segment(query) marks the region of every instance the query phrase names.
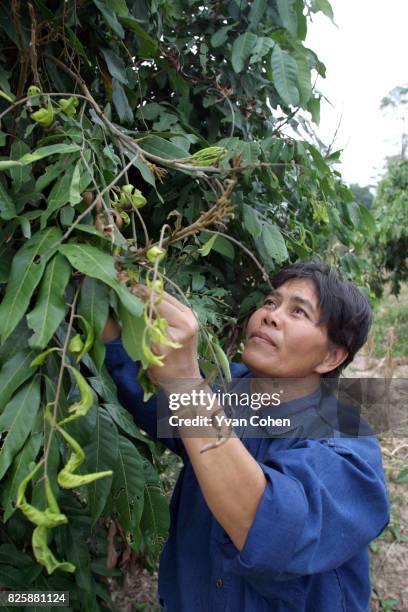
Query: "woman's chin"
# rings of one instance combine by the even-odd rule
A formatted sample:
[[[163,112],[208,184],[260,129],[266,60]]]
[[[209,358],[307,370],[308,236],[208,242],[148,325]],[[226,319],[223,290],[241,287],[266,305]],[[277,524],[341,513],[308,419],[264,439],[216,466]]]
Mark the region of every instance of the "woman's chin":
[[[259,353],[249,349],[244,349],[241,357],[242,361],[250,370],[253,376],[261,378],[266,377],[278,377],[282,376],[277,363],[275,365],[273,357],[268,358],[259,356]]]

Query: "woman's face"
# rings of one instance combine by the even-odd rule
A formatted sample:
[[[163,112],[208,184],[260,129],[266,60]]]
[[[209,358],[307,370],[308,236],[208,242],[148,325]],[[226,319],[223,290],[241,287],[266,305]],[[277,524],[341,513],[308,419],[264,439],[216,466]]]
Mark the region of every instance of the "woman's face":
[[[333,347],[329,341],[326,324],[318,325],[320,314],[319,301],[312,281],[304,279],[291,279],[267,295],[263,306],[254,312],[248,321],[245,346],[242,359],[255,377],[279,377],[290,378],[319,377],[324,373],[332,370],[347,357],[347,351],[341,347]]]

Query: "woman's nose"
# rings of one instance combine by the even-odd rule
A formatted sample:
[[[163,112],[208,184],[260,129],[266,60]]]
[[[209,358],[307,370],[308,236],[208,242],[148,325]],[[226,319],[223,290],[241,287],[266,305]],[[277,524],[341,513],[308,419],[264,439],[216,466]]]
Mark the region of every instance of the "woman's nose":
[[[281,314],[282,316],[281,309],[278,307],[273,310],[269,310],[265,312],[263,319],[263,323],[274,327],[279,328],[281,324]]]

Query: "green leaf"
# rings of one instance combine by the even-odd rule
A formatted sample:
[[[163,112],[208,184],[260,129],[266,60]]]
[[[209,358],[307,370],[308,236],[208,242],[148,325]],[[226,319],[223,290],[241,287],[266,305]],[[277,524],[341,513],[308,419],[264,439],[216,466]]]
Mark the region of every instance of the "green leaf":
[[[273,82],[276,89],[285,104],[289,106],[291,105],[296,106],[299,104],[299,92],[297,86],[297,64],[293,57],[290,56],[288,52],[282,50],[278,44],[275,44],[272,52],[271,61],[273,72]]]
[[[243,223],[245,228],[252,236],[256,237],[260,235],[262,231],[262,226],[259,220],[257,212],[250,206],[244,203],[243,214]]]
[[[216,234],[213,234],[205,244],[198,249],[198,252],[203,256],[207,256],[210,252],[214,244],[218,237]]]
[[[254,0],[251,5],[248,18],[249,22],[252,27],[256,27],[263,16],[265,15],[267,7],[267,0]]]
[[[134,160],[133,165],[138,169],[142,176],[145,181],[155,187],[156,184],[154,175],[151,170],[146,164],[140,157],[139,157]],[[130,153],[130,159],[131,157],[132,153],[131,155]]]
[[[28,342],[31,347],[40,349],[45,348],[48,344],[59,325],[64,318],[67,306],[64,298],[65,290],[69,280],[71,272],[71,268],[65,258],[61,255],[58,252],[47,265],[40,287],[38,296],[35,307],[27,316],[27,322],[29,327],[35,332]]]
[[[133,112],[129,104],[124,88],[116,78],[113,78],[112,81],[113,89],[112,98],[114,105],[119,117],[121,123],[132,123],[134,120]]]
[[[32,376],[36,368],[29,365],[35,355],[34,351],[25,349],[18,352],[4,364],[0,372],[0,414],[3,410],[3,409],[13,394],[15,390],[19,388],[22,383]]]
[[[91,350],[91,355],[96,366],[100,370],[103,364],[105,356],[105,347],[102,339],[102,333],[108,317],[109,307],[109,289],[105,284],[91,277],[87,276],[82,283],[80,298],[78,308],[78,313],[86,319],[94,330],[95,336],[94,344]]]
[[[308,60],[307,52],[302,49],[302,53],[300,50],[296,50],[294,54],[295,60],[297,64],[297,79],[298,87],[300,95],[300,104],[305,108],[307,103],[311,97],[312,93],[311,72]]]
[[[297,33],[297,17],[296,13],[294,9],[294,5],[296,0],[277,0],[277,4],[278,12],[282,22],[283,26],[289,31],[292,36],[296,37]]]
[[[262,232],[262,240],[268,254],[271,257],[278,263],[282,263],[284,261],[288,258],[288,254],[285,242],[283,237],[279,229],[276,225],[269,224],[267,225],[263,225]]]
[[[34,377],[29,382],[20,389],[6,406],[0,417],[0,434],[2,438],[2,446],[0,450],[0,481],[13,461],[14,457],[23,446],[32,429],[40,404],[40,387],[38,379]],[[7,431],[7,435],[3,436],[5,431]]]
[[[124,26],[129,29],[136,33],[145,43],[142,48],[139,48],[139,51],[142,57],[154,57],[158,47],[158,43],[156,39],[149,35],[146,29],[140,25],[136,19],[130,15],[126,17],[121,17],[121,21]]]
[[[122,325],[122,339],[124,348],[133,361],[139,361],[143,359],[143,354],[141,346],[142,344],[142,337],[145,326],[144,318],[143,315],[138,317],[131,315],[127,309],[120,305],[119,308],[119,313]]]
[[[105,4],[120,17],[126,17],[129,13],[129,11],[127,7],[126,0],[105,0]]]
[[[12,543],[6,543],[1,545],[0,546],[0,563],[10,564],[11,562],[15,566],[20,567],[22,570],[24,567],[33,566],[33,559],[28,554],[21,551]]]
[[[164,139],[158,136],[150,136],[140,142],[140,146],[147,152],[166,159],[171,159],[184,158],[189,156],[189,152]]]
[[[115,509],[118,512],[121,524],[127,533],[128,539],[128,543],[138,547],[141,538],[140,527],[140,519],[143,509],[144,475],[143,466],[145,461],[136,448],[127,438],[119,435],[119,442],[118,459],[114,475],[112,486]]]
[[[9,194],[5,188],[1,180],[0,181],[0,217],[5,220],[9,220],[16,216],[16,211],[14,203]],[[0,164],[0,170],[2,169],[1,166],[2,161]]]
[[[27,581],[23,578],[21,570],[8,565],[2,565],[0,575],[0,587],[10,589],[19,590],[23,590],[27,588]],[[10,610],[7,607],[6,610]]]
[[[274,40],[268,37],[258,37],[257,41],[252,52],[250,59],[250,64],[255,63],[259,61],[273,48],[275,44]]]
[[[374,217],[369,209],[362,203],[358,203],[359,207],[360,221],[359,229],[366,235],[376,232],[376,222]]]
[[[14,99],[3,91],[1,89],[0,91],[0,97],[4,98],[6,100],[11,103],[15,102],[14,101]]]
[[[231,374],[229,362],[228,358],[222,347],[221,347],[216,340],[213,344],[213,347],[217,358],[220,364],[227,382],[231,382],[232,379]]]
[[[10,277],[5,296],[0,306],[0,326],[1,342],[4,342],[24,315],[28,307],[32,294],[40,281],[46,266],[47,261],[51,258],[57,247],[56,243],[62,235],[58,228],[53,227],[36,233],[32,238],[23,245],[14,257],[12,263]]]
[[[30,471],[30,464],[35,461],[43,441],[43,434],[41,430],[38,432],[33,432],[30,437],[14,460],[10,475],[5,484],[2,493],[1,498],[4,511],[3,521],[6,522],[14,512],[16,507],[17,492],[20,482],[26,477]]]
[[[315,146],[314,146],[309,143],[307,147],[312,157],[316,167],[322,176],[326,175],[330,173],[330,169],[325,160],[321,154]]]
[[[48,219],[52,214],[69,202],[70,196],[70,188],[75,167],[71,164],[66,170],[62,178],[56,182],[54,184],[48,197],[48,202],[46,210],[41,214],[41,230],[45,227]]]
[[[5,283],[8,281],[10,270],[11,263],[14,255],[14,252],[10,244],[4,243],[0,245],[0,283]]]
[[[106,3],[101,0],[92,0],[102,15],[106,23],[119,38],[124,38],[125,34],[124,30],[122,26],[119,21],[115,12],[106,6]]]
[[[320,98],[318,97],[311,97],[308,102],[307,106],[307,110],[311,113],[312,117],[312,121],[317,125],[319,125],[320,121]]]
[[[96,421],[91,440],[84,448],[85,456],[85,464],[87,472],[91,473],[108,470],[114,470],[118,459],[118,452],[119,438],[117,430],[109,415],[102,408],[97,408],[96,415]],[[93,482],[88,487],[88,502],[93,523],[98,519],[104,508],[112,486],[112,477],[106,477]]]
[[[230,241],[226,238],[222,236],[218,236],[213,246],[213,250],[230,259],[233,260],[235,256],[234,248]]]
[[[231,62],[234,70],[237,74],[243,70],[246,61],[250,56],[252,52],[257,41],[257,35],[251,32],[246,32],[240,35],[234,42],[232,46],[231,57]]]
[[[18,161],[23,165],[30,164],[51,155],[58,154],[67,154],[76,152],[80,150],[80,146],[75,144],[63,143],[59,143],[57,144],[51,145],[39,148],[31,153],[28,153],[22,156]]]
[[[78,52],[80,56],[84,59],[90,69],[92,66],[92,64],[83,45],[72,29],[65,24],[65,30],[67,33],[69,38],[72,45]]]
[[[234,248],[230,241],[222,236],[217,235],[217,238],[212,246],[213,250],[230,259],[234,259],[235,253]],[[207,232],[203,231],[199,236],[200,241],[208,240],[211,235]]]
[[[82,200],[80,188],[81,171],[82,165],[81,161],[78,161],[74,168],[71,180],[69,191],[69,201],[73,206],[81,202]]]
[[[22,165],[10,169],[10,175],[13,181],[13,188],[14,192],[18,192],[23,184],[30,180],[31,176],[31,169]],[[11,156],[10,154],[12,160],[17,160],[26,154],[31,149],[23,141],[17,140],[11,147]]]
[[[333,21],[334,17],[332,6],[328,0],[313,0],[311,6],[311,10],[314,12],[321,12],[328,17]]]
[[[143,312],[143,304],[140,299],[130,293],[124,285],[118,282],[116,278],[117,274],[114,264],[114,258],[106,253],[90,245],[76,244],[64,244],[59,247],[59,251],[66,256],[74,268],[87,275],[100,280],[114,290],[125,307],[130,313],[136,316],[141,316]]]
[[[103,404],[104,408],[108,411],[110,415],[119,428],[128,435],[143,442],[151,447],[154,442],[149,437],[145,435],[137,428],[131,415],[128,411],[118,404]]]
[[[121,83],[127,85],[128,81],[126,74],[126,67],[122,58],[115,53],[110,49],[101,47],[101,50],[105,59],[110,75]]]
[[[46,166],[45,171],[37,180],[35,186],[36,191],[40,193],[44,189],[56,179],[66,168],[66,164],[63,159],[59,159],[55,164],[49,165]]]
[[[221,28],[214,33],[211,37],[210,41],[213,48],[216,48],[222,45],[227,41],[228,37],[228,32],[236,26],[233,23],[232,25],[228,25]]]
[[[146,461],[144,464],[144,475],[145,479],[144,492],[144,506],[141,521],[141,527],[144,539],[147,543],[149,552],[152,558],[150,560],[153,564],[157,559],[160,554],[167,537],[169,528],[169,510],[167,500],[164,494],[160,480],[152,465]]]
[[[66,549],[66,556],[69,561],[75,565],[75,580],[78,587],[82,592],[82,600],[83,608],[90,610],[95,609],[87,606],[87,600],[83,601],[83,597],[90,594],[92,587],[92,576],[90,570],[90,558],[89,545],[85,540],[83,531],[75,528],[75,523],[71,522],[68,527],[67,534],[64,542]]]
[[[405,467],[400,471],[398,475],[395,479],[395,482],[400,483],[404,483],[408,481],[408,467]]]

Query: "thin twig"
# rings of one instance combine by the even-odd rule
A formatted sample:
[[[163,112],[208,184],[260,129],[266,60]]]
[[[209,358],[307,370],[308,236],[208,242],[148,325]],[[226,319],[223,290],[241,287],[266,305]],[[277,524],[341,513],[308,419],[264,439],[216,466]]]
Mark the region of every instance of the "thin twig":
[[[77,286],[71,306],[70,318],[69,319],[67,331],[62,349],[61,360],[61,364],[59,372],[55,397],[53,404],[53,409],[52,422],[50,425],[50,432],[44,452],[44,459],[45,463],[44,472],[45,478],[48,478],[47,470],[48,464],[48,459],[56,423],[59,401],[62,388],[63,375],[66,366],[65,359],[70,338],[71,330],[73,326],[76,304],[79,296],[80,286]]]

